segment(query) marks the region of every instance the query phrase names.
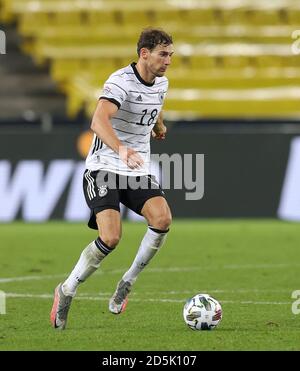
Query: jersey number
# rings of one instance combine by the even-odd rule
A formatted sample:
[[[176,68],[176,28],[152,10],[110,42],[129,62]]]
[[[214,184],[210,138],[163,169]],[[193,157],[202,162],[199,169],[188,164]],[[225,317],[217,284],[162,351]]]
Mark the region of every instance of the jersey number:
[[[142,111],[143,115],[141,118],[140,124],[139,122],[138,125],[148,125],[148,126],[152,125],[158,113],[158,111],[159,110],[155,109],[151,112],[150,117],[147,123],[147,124],[143,122],[146,115],[148,111],[147,109],[146,109]]]

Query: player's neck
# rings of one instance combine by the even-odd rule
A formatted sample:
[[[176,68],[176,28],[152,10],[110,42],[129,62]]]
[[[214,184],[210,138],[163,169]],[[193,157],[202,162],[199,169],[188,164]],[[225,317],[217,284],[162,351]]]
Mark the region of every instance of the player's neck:
[[[152,73],[146,69],[146,67],[141,64],[139,60],[135,66],[137,70],[142,79],[146,82],[150,84],[153,84],[156,76]]]

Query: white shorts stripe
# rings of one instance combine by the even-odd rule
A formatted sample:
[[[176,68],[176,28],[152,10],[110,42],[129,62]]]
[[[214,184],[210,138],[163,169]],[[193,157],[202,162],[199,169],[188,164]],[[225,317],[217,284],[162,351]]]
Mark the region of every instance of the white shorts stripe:
[[[89,169],[88,171],[85,175],[85,177],[88,183],[87,192],[90,200],[94,198],[96,195],[96,194],[93,187],[94,187],[94,183],[93,185],[94,179],[91,177],[90,172],[91,172]]]
[[[91,196],[90,190],[89,179],[87,177],[87,172],[84,176],[87,182],[88,182],[87,189],[87,193],[90,200],[91,200],[92,197]]]
[[[91,170],[90,169],[88,173],[88,177],[90,180],[90,187],[92,198],[96,197],[96,194],[94,188],[94,180],[90,174],[91,174]]]

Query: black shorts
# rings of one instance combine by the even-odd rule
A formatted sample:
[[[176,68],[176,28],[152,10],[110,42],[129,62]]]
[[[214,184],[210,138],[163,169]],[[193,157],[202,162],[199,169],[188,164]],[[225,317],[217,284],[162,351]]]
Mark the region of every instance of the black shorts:
[[[124,205],[138,214],[141,215],[141,211],[146,201],[151,198],[158,196],[165,197],[164,193],[154,175],[137,176],[139,177],[121,175],[101,170],[97,171],[85,170],[83,180],[83,186],[85,198],[88,205],[91,210],[91,215],[88,224],[89,227],[93,229],[98,229],[96,221],[96,215],[97,213],[107,209],[112,209],[120,211],[120,202]]]

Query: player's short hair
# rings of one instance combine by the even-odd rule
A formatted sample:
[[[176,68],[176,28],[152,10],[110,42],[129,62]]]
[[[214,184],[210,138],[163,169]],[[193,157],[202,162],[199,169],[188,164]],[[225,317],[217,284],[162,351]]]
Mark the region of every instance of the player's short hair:
[[[140,52],[142,48],[146,48],[150,50],[151,51],[158,45],[162,45],[167,46],[171,44],[173,44],[172,36],[168,35],[167,33],[160,29],[156,29],[148,28],[143,30],[139,38],[137,45],[137,50],[138,56],[140,56]]]

